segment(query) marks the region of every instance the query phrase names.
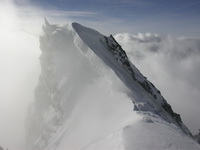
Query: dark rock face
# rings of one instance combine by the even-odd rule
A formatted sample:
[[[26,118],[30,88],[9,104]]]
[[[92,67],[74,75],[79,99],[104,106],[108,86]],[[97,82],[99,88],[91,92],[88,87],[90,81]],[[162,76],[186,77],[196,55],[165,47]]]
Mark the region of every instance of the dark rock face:
[[[134,71],[133,70],[131,67],[130,63],[125,51],[122,48],[117,42],[111,34],[110,37],[106,37],[106,35],[104,38],[107,45],[108,49],[114,56],[117,61],[130,73],[134,81],[135,80],[136,80]]]
[[[182,123],[182,118],[181,120],[180,114],[178,114],[174,112],[173,111],[171,107],[168,103],[166,103],[162,105],[162,108],[167,112],[176,120],[179,125],[182,125],[179,123]]]
[[[134,72],[133,66],[129,60],[126,54],[126,53],[114,38],[111,34],[109,37],[104,36],[105,42],[107,45],[108,50],[113,54],[116,60],[119,64],[123,66],[128,73],[132,76],[132,79],[136,81],[148,94],[152,96],[155,101],[157,100],[159,101],[160,99],[161,103],[161,107],[176,121],[179,126],[185,128],[182,122],[180,115],[174,112],[171,107],[163,97],[161,94],[161,93],[151,82],[146,79],[146,77],[145,76],[143,80],[137,78],[136,76],[136,72]],[[143,76],[142,74],[141,76]]]
[[[196,141],[200,144],[200,130],[199,128],[199,133],[198,134],[193,136]]]
[[[196,135],[195,137],[194,135],[194,139],[200,144],[200,135]]]

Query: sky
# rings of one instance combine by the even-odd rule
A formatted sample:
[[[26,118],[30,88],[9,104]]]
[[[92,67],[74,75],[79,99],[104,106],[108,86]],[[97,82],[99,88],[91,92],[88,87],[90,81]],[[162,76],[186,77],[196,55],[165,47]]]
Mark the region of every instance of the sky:
[[[136,35],[125,33],[120,33],[114,36],[118,42],[119,42],[126,51],[129,58],[134,65],[136,65],[143,74],[145,76],[161,91],[161,93],[167,101],[172,107],[175,112],[180,114],[183,121],[187,126],[193,134],[197,133],[200,125],[199,117],[200,111],[199,107],[200,105],[199,96],[200,98],[200,84],[199,80],[200,70],[200,39],[184,37],[173,37],[168,35],[162,36],[156,34],[146,33],[140,33]]]
[[[75,21],[89,27],[93,28],[106,35],[121,33],[128,33],[131,35],[126,35],[124,43],[129,44],[123,48],[128,51],[131,59],[142,72],[146,76],[158,87],[177,113],[181,114],[186,124],[193,133],[196,133],[200,127],[200,122],[198,118],[200,102],[199,98],[200,88],[199,78],[200,70],[199,54],[200,48],[200,29],[200,0],[150,0],[83,0],[0,0],[0,83],[1,81],[0,90],[0,119],[0,146],[6,147],[11,144],[10,148],[17,146],[19,149],[23,149],[24,141],[24,127],[27,107],[34,99],[34,90],[38,82],[40,71],[39,57],[41,53],[39,46],[39,37],[42,31],[42,25],[46,16],[50,23],[60,24]],[[124,40],[123,36],[118,36],[118,40]],[[156,42],[156,38],[160,38],[160,42]],[[181,108],[179,103],[182,103]]]
[[[169,1],[161,0],[108,0],[67,0],[16,0],[15,3],[19,6],[25,7],[29,6],[38,7],[44,10],[53,11],[50,15],[51,17],[55,16],[65,18],[83,23],[87,25],[93,23],[94,27],[98,26],[100,30],[105,31],[105,26],[110,29],[105,32],[115,33],[122,32],[134,33],[141,32],[155,32],[161,34],[173,34],[177,36],[192,36],[199,37],[200,33],[199,27],[200,25],[200,0],[167,0]]]

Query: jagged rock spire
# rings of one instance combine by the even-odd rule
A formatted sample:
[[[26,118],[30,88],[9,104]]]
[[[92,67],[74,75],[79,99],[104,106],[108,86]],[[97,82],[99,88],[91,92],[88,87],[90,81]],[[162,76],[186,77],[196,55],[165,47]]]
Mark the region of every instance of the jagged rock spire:
[[[47,19],[46,18],[45,16],[44,18],[45,24],[46,26],[50,26],[50,25]]]
[[[45,34],[48,34],[46,35],[50,34],[55,30],[56,26],[55,25],[51,25],[46,18],[47,17],[44,17],[44,21],[45,21],[43,26],[42,27],[43,30]]]

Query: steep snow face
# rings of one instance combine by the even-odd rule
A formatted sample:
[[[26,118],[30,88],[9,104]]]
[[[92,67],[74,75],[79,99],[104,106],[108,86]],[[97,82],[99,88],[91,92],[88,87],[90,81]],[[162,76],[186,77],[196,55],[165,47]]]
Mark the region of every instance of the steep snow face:
[[[172,122],[179,125],[187,134],[190,134],[189,130],[183,125],[180,115],[174,112],[171,107],[167,102],[162,96],[159,90],[157,90],[155,86],[143,76],[140,72],[129,60],[125,52],[112,36],[109,37],[103,36],[95,30],[84,27],[74,22],[72,25],[76,32],[80,37],[96,55],[100,57],[115,73],[131,91],[137,91],[137,97],[132,96],[132,100],[135,104],[135,110],[144,111],[149,111],[157,114],[167,121]],[[143,94],[144,91],[149,94]]]
[[[66,141],[70,149],[78,149],[93,141],[101,138],[123,126],[131,118],[130,116],[134,115],[132,102],[128,95],[123,91],[129,91],[115,75],[113,71],[103,63],[103,61],[92,52],[86,44],[82,42],[82,41],[70,24],[63,27],[56,27],[47,23],[43,26],[44,34],[40,39],[42,54],[40,58],[41,66],[42,70],[38,86],[35,91],[35,101],[29,111],[27,128],[29,132],[27,136],[27,147],[30,149],[44,149],[44,147],[48,146],[47,150],[55,146],[66,133],[71,138]],[[80,141],[79,145],[76,141]],[[86,135],[86,138],[81,137]]]
[[[165,109],[163,106],[170,106],[162,97],[158,91],[129,61],[125,53],[114,39],[113,37],[106,37],[94,30],[82,26],[76,23],[70,24],[63,26],[50,25],[46,20],[45,24],[43,28],[44,33],[40,38],[42,54],[40,58],[41,66],[41,73],[38,86],[35,91],[35,101],[30,107],[27,119],[27,149],[36,150],[61,150],[68,149],[72,150],[89,149],[103,150],[117,149],[121,150],[146,149],[199,149],[199,147],[187,134],[189,131],[184,127],[182,123],[177,121],[173,115],[175,113],[169,108]],[[133,111],[133,102],[135,109],[138,111]]]

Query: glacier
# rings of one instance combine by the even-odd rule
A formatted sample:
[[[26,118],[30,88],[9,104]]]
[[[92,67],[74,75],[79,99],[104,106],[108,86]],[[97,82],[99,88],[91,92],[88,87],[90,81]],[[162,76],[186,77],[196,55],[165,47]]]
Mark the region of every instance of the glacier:
[[[180,149],[185,150],[191,149],[196,150],[200,149],[199,145],[192,137],[191,133],[183,123],[179,114],[175,113],[167,102],[162,96],[160,91],[145,77],[140,72],[130,61],[125,52],[112,35],[107,37],[92,29],[83,26],[77,23],[71,23],[64,25],[51,25],[45,18],[45,23],[43,26],[43,33],[40,38],[40,48],[42,52],[40,57],[41,71],[38,85],[35,90],[35,101],[29,106],[26,124],[27,135],[26,138],[26,145],[29,150],[93,150],[153,150],[157,149],[176,150]]]

